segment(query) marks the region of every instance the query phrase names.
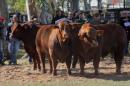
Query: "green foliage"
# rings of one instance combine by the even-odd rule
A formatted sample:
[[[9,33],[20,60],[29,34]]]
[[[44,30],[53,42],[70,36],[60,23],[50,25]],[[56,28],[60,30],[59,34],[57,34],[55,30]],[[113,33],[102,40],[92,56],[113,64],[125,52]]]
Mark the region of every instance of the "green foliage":
[[[15,12],[25,13],[26,5],[25,0],[7,0],[7,2],[10,8],[10,11]]]
[[[37,0],[36,2],[36,6],[41,9],[50,13],[54,13],[55,12],[56,4],[53,3],[53,0]]]
[[[31,82],[33,81],[29,81],[27,78],[24,82],[16,81],[7,81],[5,80],[4,82],[0,83],[0,86],[129,86],[129,84],[130,80],[125,80],[127,81],[123,80],[121,81],[111,80],[111,77],[107,78],[104,77],[103,79],[98,79],[92,78],[88,79],[90,78],[83,79],[82,80],[80,76],[79,79],[75,80],[77,79],[69,79],[68,77],[68,80],[64,80],[58,79],[47,81],[38,81],[40,82],[36,81],[38,82],[35,81]],[[118,78],[120,78],[119,76]],[[26,80],[26,84],[25,82]]]
[[[46,7],[48,4],[46,0],[37,0],[36,3],[38,7],[43,8],[41,7]]]
[[[129,8],[130,6],[130,1],[126,0],[126,2],[125,2],[127,7]]]

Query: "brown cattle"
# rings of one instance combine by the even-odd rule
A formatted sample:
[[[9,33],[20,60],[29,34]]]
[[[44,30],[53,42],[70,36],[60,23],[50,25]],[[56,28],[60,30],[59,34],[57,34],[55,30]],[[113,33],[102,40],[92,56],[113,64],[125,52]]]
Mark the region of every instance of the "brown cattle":
[[[81,70],[81,74],[85,73],[84,72],[84,68],[85,62],[87,63],[91,61],[92,59],[93,61],[94,68],[95,70],[95,74],[98,74],[99,63],[100,61],[100,57],[99,57],[101,52],[100,51],[101,47],[100,49],[100,45],[97,39],[97,37],[102,38],[103,31],[101,30],[97,30],[94,28],[90,28],[90,24],[83,24],[80,30],[79,31],[79,35],[78,33],[79,39],[79,44],[76,46],[80,46],[78,47],[78,51],[80,56],[79,58]],[[100,37],[99,35],[100,33]]]
[[[95,26],[96,28],[96,29],[100,30],[104,30],[103,42],[102,45],[103,43],[102,48],[102,55],[100,56],[104,57],[110,53],[112,54],[116,64],[116,73],[119,74],[121,73],[121,68],[122,62],[124,55],[124,51],[126,47],[127,43],[127,38],[124,28],[117,24],[105,24],[103,25],[99,25]]]
[[[54,73],[53,74],[53,75],[57,75],[56,66],[57,68],[58,61],[62,61],[62,62],[66,61],[67,68],[68,70],[68,74],[71,74],[70,68],[71,60],[71,53],[69,43],[70,34],[70,30],[68,29],[69,25],[70,24],[66,24],[62,22],[59,25],[61,26],[57,27],[59,26],[49,25],[41,27],[41,29],[37,32],[36,41],[36,47],[39,57],[42,59],[43,63],[44,71],[46,71],[45,68],[45,55],[49,56],[48,57],[48,58],[50,65],[50,72]],[[42,29],[43,28],[45,29]]]
[[[100,61],[98,54],[99,56],[99,52],[95,52],[100,50],[97,49],[99,49],[97,43],[97,37],[96,39],[97,35],[97,30],[92,28],[88,28],[87,31],[88,29],[88,34],[84,36],[89,36],[86,38],[85,39],[83,35],[85,34],[82,35],[82,30],[84,30],[84,27],[86,31],[86,24],[83,25],[78,23],[71,23],[70,27],[69,27],[71,31],[71,35],[70,39],[71,41],[70,46],[71,46],[70,48],[72,52],[73,57],[74,57],[72,66],[74,67],[78,59],[79,59],[80,65],[80,69],[81,69],[80,73],[83,74],[84,72],[84,68],[85,62],[87,63],[93,59],[94,61],[95,74],[98,74],[98,66],[97,66],[99,62],[99,59]],[[79,35],[78,37],[79,34],[81,38],[81,39],[79,39]],[[84,38],[85,40],[89,40],[84,42]],[[82,38],[83,38],[83,40],[81,40]],[[81,29],[81,25],[82,27]],[[80,30],[80,34],[79,32]],[[88,24],[87,25],[88,27]]]
[[[13,37],[20,40],[24,43],[24,48],[29,55],[30,56],[33,58],[34,66],[34,70],[38,69],[37,68],[37,64],[39,69],[40,70],[41,70],[40,61],[40,60],[37,53],[35,44],[35,40],[37,32],[39,28],[38,27],[36,28],[31,28],[32,25],[26,24],[20,25],[22,24],[14,24],[12,28],[12,37]]]
[[[110,53],[113,55],[116,65],[116,73],[119,74],[121,73],[121,66],[124,55],[124,50],[126,46],[127,40],[126,34],[124,30],[120,25],[114,24],[105,24],[101,25],[97,25],[93,26],[94,25],[89,25],[89,28],[95,28],[97,30],[103,30],[103,34],[104,32],[102,42],[100,42],[101,47],[100,52],[101,50],[101,54],[100,56],[104,57]],[[81,35],[85,34],[89,34],[86,32],[88,32],[87,30],[84,30],[80,32],[83,34]],[[86,29],[88,29],[87,27]],[[84,47],[85,49],[85,46]]]
[[[78,35],[80,29],[82,25],[83,24],[77,23],[71,23],[71,26],[68,28],[71,28],[71,43],[70,47],[71,45],[72,57],[73,55],[72,64],[72,68],[75,68],[76,64],[79,58],[80,63],[81,73],[84,73],[81,71],[85,69],[83,69],[84,61],[83,56],[84,58],[83,53],[83,48],[81,46],[81,42]]]

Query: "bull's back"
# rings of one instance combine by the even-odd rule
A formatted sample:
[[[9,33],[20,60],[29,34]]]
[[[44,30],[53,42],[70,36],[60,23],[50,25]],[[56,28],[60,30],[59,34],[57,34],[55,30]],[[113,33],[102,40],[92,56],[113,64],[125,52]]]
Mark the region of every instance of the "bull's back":
[[[117,24],[100,24],[102,25],[98,25],[94,26],[96,27],[96,29],[100,30],[98,29],[103,30],[104,30],[103,41],[102,52],[103,56],[107,55],[108,53],[113,52],[114,49],[122,48],[122,51],[124,49],[126,42],[127,38],[126,40],[126,34],[124,29],[122,29],[124,28]]]
[[[108,38],[113,41],[115,40],[118,41],[119,40],[120,41],[124,41],[122,40],[126,38],[126,34],[124,28],[121,26],[117,24],[100,24],[102,25],[98,25],[97,24],[96,29],[104,30],[104,35],[107,39]]]
[[[43,25],[38,31],[36,37],[36,43],[37,47],[42,48],[40,49],[45,49],[46,48],[47,50],[49,38],[51,33],[53,30],[54,29],[58,26],[50,25]]]

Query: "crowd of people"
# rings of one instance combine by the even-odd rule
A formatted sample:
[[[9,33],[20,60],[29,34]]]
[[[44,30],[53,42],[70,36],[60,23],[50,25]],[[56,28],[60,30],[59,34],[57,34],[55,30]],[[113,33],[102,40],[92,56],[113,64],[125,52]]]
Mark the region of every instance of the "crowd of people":
[[[60,10],[56,11],[56,13],[53,17],[51,23],[54,24],[55,24],[57,20],[64,18],[65,18],[71,21],[72,22],[77,23],[81,23],[82,24],[86,22],[88,22],[94,24],[105,23],[105,21],[102,21],[101,23],[101,19],[103,20],[104,20],[103,17],[101,18],[101,15],[99,13],[95,13],[92,15],[91,16],[90,12],[78,11],[72,12],[68,12],[67,14]]]
[[[17,53],[19,49],[20,43],[20,41],[14,38],[10,38],[11,30],[12,32],[11,28],[14,23],[18,23],[20,22],[17,14],[14,14],[16,15],[12,15],[14,16],[12,17],[10,22],[6,23],[6,20],[2,18],[0,18],[0,64],[3,65],[4,65],[4,53],[3,48],[4,40],[7,40],[8,44],[9,64],[11,64],[16,65],[17,63]],[[57,10],[55,15],[51,16],[51,22],[50,19],[47,19],[48,21],[49,22],[45,24],[57,24],[57,22],[62,21],[64,21],[76,23],[80,23],[82,24],[88,22],[92,24],[101,24],[110,23],[110,21],[105,19],[103,15],[98,13],[94,13],[92,16],[90,12],[77,11],[73,12],[68,12],[67,14],[60,10]],[[127,18],[127,23],[125,22],[126,20],[122,20],[120,23],[123,27],[128,28],[130,26],[130,22],[128,25],[128,20]],[[31,22],[35,23],[34,24],[33,26],[32,24],[32,28],[35,28],[35,24],[37,23],[38,18],[35,16],[33,16]],[[32,58],[30,56],[29,58],[29,62],[32,62]],[[128,52],[128,47],[126,50],[127,54]],[[47,16],[46,18],[48,18]]]

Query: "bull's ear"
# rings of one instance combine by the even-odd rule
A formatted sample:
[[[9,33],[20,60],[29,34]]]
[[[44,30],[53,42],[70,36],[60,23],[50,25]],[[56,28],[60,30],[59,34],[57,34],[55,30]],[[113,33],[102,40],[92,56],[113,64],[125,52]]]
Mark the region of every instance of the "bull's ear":
[[[104,32],[104,30],[96,30],[96,35],[99,36],[103,36]]]
[[[79,39],[82,40],[84,39],[85,33],[83,35],[80,31],[78,34]]]

